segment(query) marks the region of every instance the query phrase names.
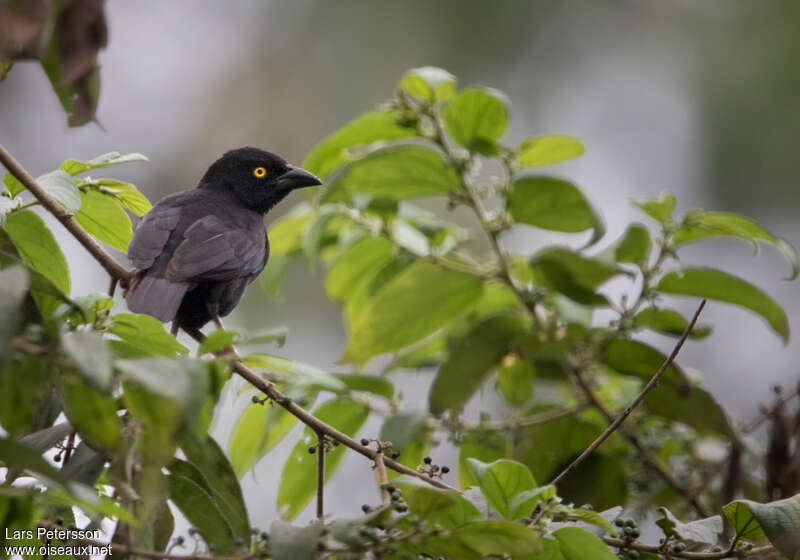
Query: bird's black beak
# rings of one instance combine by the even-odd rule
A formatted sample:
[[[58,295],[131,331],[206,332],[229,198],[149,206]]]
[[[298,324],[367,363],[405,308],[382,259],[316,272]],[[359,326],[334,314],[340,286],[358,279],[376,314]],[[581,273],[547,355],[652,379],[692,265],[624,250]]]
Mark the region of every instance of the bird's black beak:
[[[313,174],[299,167],[289,165],[287,171],[279,177],[277,182],[281,189],[291,190],[304,187],[314,186],[322,184],[321,180]]]

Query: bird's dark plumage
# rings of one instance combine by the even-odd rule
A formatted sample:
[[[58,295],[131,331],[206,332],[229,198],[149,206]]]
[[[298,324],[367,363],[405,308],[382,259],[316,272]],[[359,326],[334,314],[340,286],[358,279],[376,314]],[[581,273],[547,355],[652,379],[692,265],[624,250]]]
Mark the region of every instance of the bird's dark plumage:
[[[262,150],[248,147],[227,152],[208,169],[196,189],[167,196],[155,205],[139,224],[129,246],[129,258],[139,271],[126,296],[129,310],[139,313],[145,313],[183,328],[199,328],[212,319],[228,315],[240,300],[247,285],[255,279],[267,263],[270,249],[262,218],[266,212],[296,188],[321,184],[320,180],[307,171],[289,164],[278,156]]]

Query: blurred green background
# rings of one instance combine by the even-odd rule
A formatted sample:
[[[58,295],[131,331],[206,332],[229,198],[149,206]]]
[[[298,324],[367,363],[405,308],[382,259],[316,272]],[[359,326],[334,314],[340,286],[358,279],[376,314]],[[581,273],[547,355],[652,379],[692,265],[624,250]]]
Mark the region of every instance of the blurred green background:
[[[35,174],[54,168],[66,157],[88,158],[110,150],[144,152],[152,162],[121,167],[114,173],[137,184],[151,200],[194,186],[208,165],[226,149],[250,144],[276,152],[297,164],[319,139],[387,98],[405,69],[425,65],[442,66],[459,77],[461,84],[480,83],[504,90],[512,100],[513,126],[508,135],[513,143],[530,134],[564,133],[580,138],[588,149],[582,158],[547,170],[573,179],[603,212],[609,227],[608,243],[631,221],[643,218],[626,200],[655,196],[664,189],[677,193],[680,209],[695,207],[743,212],[797,245],[800,241],[796,171],[800,116],[800,3],[795,1],[687,0],[454,1],[190,1],[152,2],[107,2],[109,45],[100,55],[102,84],[97,124],[68,130],[63,112],[39,64],[19,63],[0,87],[0,141]],[[755,316],[727,306],[711,303],[703,315],[717,327],[709,341],[687,344],[680,362],[703,372],[706,385],[727,408],[746,420],[756,415],[758,403],[769,401],[771,384],[793,386],[798,378],[796,337],[786,348]],[[288,324],[291,337],[282,354],[333,370],[345,340],[338,307],[325,299],[321,271],[299,262],[291,269],[282,300],[272,300],[255,285],[227,324],[257,330]],[[779,280],[790,272],[771,250],[747,260],[748,247],[728,240],[685,251],[684,259],[698,264],[713,259],[715,265],[754,281],[785,307],[794,328],[800,315],[797,284]],[[74,295],[107,289],[107,276],[58,225],[53,225],[71,264]],[[244,482],[254,522],[263,523],[274,517],[275,470],[269,455]],[[366,471],[358,458],[347,456],[339,483],[329,487],[332,512],[354,514],[337,508],[336,494],[372,500],[374,489],[358,484]],[[224,444],[234,413],[230,399],[223,406],[215,432]],[[407,375],[406,398],[424,394],[426,371]],[[519,250],[539,243],[530,230],[506,239]],[[296,194],[268,215],[269,224],[302,199]],[[287,437],[276,453],[285,453],[295,440]],[[653,335],[652,341],[663,349],[670,343]]]

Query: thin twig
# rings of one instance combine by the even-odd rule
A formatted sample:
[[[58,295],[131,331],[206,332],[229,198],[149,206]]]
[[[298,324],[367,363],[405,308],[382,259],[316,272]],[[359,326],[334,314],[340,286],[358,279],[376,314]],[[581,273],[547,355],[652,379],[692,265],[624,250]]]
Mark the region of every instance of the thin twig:
[[[389,505],[391,502],[391,496],[386,487],[388,483],[388,477],[384,462],[384,456],[381,450],[376,454],[375,463],[375,468],[376,468],[381,489],[382,503],[384,505]]]
[[[117,278],[124,287],[127,283],[131,273],[114,260],[90,235],[59,202],[43,189],[36,181],[4,147],[0,144],[0,163],[33,194],[52,215],[61,222],[68,231],[78,240],[110,275]]]
[[[760,557],[769,553],[774,553],[775,549],[772,546],[768,545],[748,550],[741,550],[737,551],[731,550],[703,552],[681,551],[671,550],[666,558],[680,558],[698,560],[720,560],[733,557],[738,558]],[[629,543],[621,539],[607,536],[602,539],[607,545],[621,549],[630,549],[655,554],[660,557],[664,556],[664,552],[660,546],[648,545],[636,542]]]
[[[317,464],[317,492],[316,496],[317,500],[316,505],[316,514],[318,519],[324,518],[324,483],[325,465],[326,443],[325,437],[321,432],[317,432],[318,443],[317,448],[317,453],[318,457]]]
[[[74,443],[76,435],[76,431],[72,430],[69,434],[64,452],[64,455],[62,463],[62,468],[66,465],[72,455],[74,448]]]
[[[552,480],[550,484],[556,485],[588,458],[625,420],[642,401],[650,390],[654,388],[663,374],[676,358],[684,343],[695,324],[706,303],[704,298],[699,305],[689,324],[684,331],[670,354],[654,374],[638,395],[632,401],[609,425],[604,432],[593,441],[580,455]]]

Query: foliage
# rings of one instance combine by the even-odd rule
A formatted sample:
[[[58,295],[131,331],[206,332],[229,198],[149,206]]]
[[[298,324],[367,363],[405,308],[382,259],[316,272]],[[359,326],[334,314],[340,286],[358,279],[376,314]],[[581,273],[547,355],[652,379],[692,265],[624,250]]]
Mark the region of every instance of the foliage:
[[[105,294],[72,295],[67,260],[21,183],[7,172],[0,202],[0,310],[7,319],[0,326],[0,424],[8,435],[0,440],[0,457],[9,483],[0,488],[0,516],[5,527],[26,528],[75,519],[71,505],[100,519],[117,519],[115,542],[140,549],[185,551],[183,536],[172,537],[172,503],[211,552],[242,557],[303,558],[544,558],[687,557],[721,558],[762,545],[791,558],[800,547],[797,497],[764,503],[756,473],[748,472],[723,494],[742,452],[742,433],[699,381],[674,362],[629,421],[557,487],[547,483],[596,439],[666,359],[661,350],[634,338],[644,330],[675,338],[690,326],[687,318],[667,304],[672,296],[703,297],[754,311],[784,341],[789,337],[788,317],[768,293],[725,271],[680,263],[682,246],[724,236],[777,247],[797,276],[797,255],[790,245],[742,215],[692,210],[678,217],[673,195],[637,203],[654,227],[634,223],[601,250],[605,224],[585,191],[564,178],[540,173],[537,168],[581,155],[583,144],[564,135],[532,136],[513,146],[502,141],[512,113],[503,93],[483,87],[458,88],[455,77],[439,68],[409,70],[381,111],[360,116],[318,144],[303,165],[327,180],[317,195],[271,228],[272,255],[261,284],[274,288],[292,258],[325,263],[327,296],[341,304],[348,341],[339,362],[353,369],[335,374],[258,349],[241,357],[244,365],[281,389],[283,397],[270,403],[254,386],[232,380],[228,345],[282,343],[286,333],[277,328],[258,336],[219,330],[202,341],[195,358],[152,317],[121,312]],[[146,157],[111,153],[87,161],[69,160],[37,180],[96,240],[124,252],[132,232],[129,212],[141,216],[151,205],[132,184],[81,174]],[[411,471],[378,483],[385,499],[355,519],[323,518],[305,527],[288,524],[314,499],[320,457],[325,479],[335,484],[337,467],[370,416],[386,416],[380,437],[361,441],[362,448],[376,441],[389,467]],[[283,518],[266,531],[252,528],[238,480],[292,431],[299,407],[309,407],[326,428],[308,424],[283,467],[276,508]],[[244,402],[225,451],[207,432],[224,387]],[[505,232],[529,228],[564,233],[564,243],[510,255],[501,244]],[[426,411],[407,403],[394,390],[393,374],[417,367],[429,377]],[[660,504],[661,546],[641,544],[635,521],[620,516],[622,507],[654,509]],[[415,203],[423,196],[446,200],[448,212],[464,208],[476,216],[476,227],[466,228]],[[429,457],[444,438],[459,447],[457,474]],[[505,406],[485,413],[480,394],[495,391]],[[731,452],[726,461],[703,454],[697,441]],[[731,545],[722,532],[723,517],[702,514],[720,510],[736,535]],[[626,287],[625,297],[615,298],[605,288],[612,279]],[[699,341],[711,333],[709,325],[695,325],[690,335]]]

